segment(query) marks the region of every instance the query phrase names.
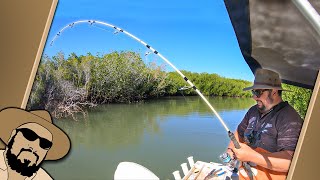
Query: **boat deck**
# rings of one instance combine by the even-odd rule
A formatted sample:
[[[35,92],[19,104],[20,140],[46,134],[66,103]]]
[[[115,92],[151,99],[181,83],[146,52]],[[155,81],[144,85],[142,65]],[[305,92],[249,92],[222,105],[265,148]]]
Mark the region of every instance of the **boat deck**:
[[[221,164],[217,163],[209,163],[201,161],[197,161],[188,172],[185,172],[185,169],[184,172],[185,176],[181,179],[186,180],[219,180],[234,179],[238,179],[238,175],[237,174],[233,174],[227,167]]]

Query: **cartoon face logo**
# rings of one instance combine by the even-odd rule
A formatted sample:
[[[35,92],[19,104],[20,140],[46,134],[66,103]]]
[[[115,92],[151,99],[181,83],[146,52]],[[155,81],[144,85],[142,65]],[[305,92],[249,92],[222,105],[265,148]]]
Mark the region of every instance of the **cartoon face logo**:
[[[8,164],[11,168],[11,169],[15,170],[25,176],[30,176],[38,170],[52,144],[52,134],[46,129],[40,125],[35,123],[28,123],[21,126],[14,130],[11,138],[8,144],[8,148],[6,153],[7,161],[8,159]]]
[[[0,156],[0,167],[7,172],[0,171],[0,177],[4,176],[7,177],[8,172],[12,172],[16,173],[19,178],[31,177],[37,176],[37,178],[44,179],[51,179],[48,174],[44,173],[44,170],[40,168],[42,164],[45,160],[57,160],[62,158],[70,151],[70,141],[67,135],[60,129],[52,123],[52,119],[49,113],[45,110],[27,111],[17,108],[7,108],[0,111],[0,137],[6,146],[7,145],[5,150],[0,150],[2,158]],[[40,169],[42,173],[38,173]]]

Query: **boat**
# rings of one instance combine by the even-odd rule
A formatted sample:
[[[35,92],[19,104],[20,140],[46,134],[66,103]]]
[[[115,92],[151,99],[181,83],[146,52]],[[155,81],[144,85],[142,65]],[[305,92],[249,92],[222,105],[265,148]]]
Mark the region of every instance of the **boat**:
[[[220,180],[231,179],[236,179],[238,176],[238,174],[234,172],[228,167],[222,164],[212,162],[208,163],[203,161],[198,161],[194,164],[193,156],[187,157],[188,163],[181,163],[182,173],[182,177],[179,170],[175,170],[172,174],[172,178],[176,180],[180,180],[182,179],[187,180],[196,179]],[[133,162],[121,162],[117,167],[114,176],[115,180],[125,179],[129,180],[133,179],[146,180],[157,180],[161,179],[152,172],[152,171],[141,165]]]
[[[316,166],[311,165],[314,162],[319,162],[319,156],[306,156],[317,154],[317,148],[311,148],[311,146],[318,146],[320,142],[310,136],[315,133],[320,125],[320,123],[315,116],[316,107],[320,107],[320,96],[318,92],[320,85],[320,76],[319,72],[320,66],[320,17],[318,13],[320,10],[320,2],[316,0],[299,0],[267,1],[245,0],[240,1],[228,0],[224,0],[225,5],[235,32],[242,55],[253,73],[259,68],[271,69],[279,73],[283,83],[314,90],[313,91],[307,113],[296,149],[287,178],[308,179],[317,179],[316,170]],[[183,174],[182,178],[179,171],[174,171],[172,176],[176,179],[202,179],[208,176],[201,176],[200,172],[205,172],[209,175],[216,172],[216,176],[212,176],[211,179],[237,179],[233,172],[223,164],[212,162],[197,161],[195,164],[189,156],[189,169],[186,163],[181,164]],[[118,179],[119,173],[124,172],[120,163],[116,171],[114,179]],[[158,177],[145,167],[144,172],[138,171],[147,175],[151,173],[158,179]],[[127,168],[138,169],[135,163],[125,167]],[[308,137],[312,140],[303,143],[303,139]],[[224,175],[218,176],[220,171],[225,172]],[[126,179],[132,179],[128,173]]]
[[[114,175],[114,179],[131,179],[148,180],[159,180],[159,178],[151,171],[145,167],[139,164],[132,162],[121,162],[117,167],[117,168]]]

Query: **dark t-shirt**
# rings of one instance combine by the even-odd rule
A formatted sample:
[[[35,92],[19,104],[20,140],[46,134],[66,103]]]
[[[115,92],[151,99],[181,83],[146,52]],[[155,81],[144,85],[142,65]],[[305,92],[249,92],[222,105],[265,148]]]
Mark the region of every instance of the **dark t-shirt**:
[[[297,143],[303,122],[299,114],[295,111],[293,107],[286,102],[282,102],[277,105],[268,113],[261,117],[261,115],[256,106],[257,105],[253,106],[249,109],[241,123],[238,126],[237,130],[240,137],[244,138],[244,134],[247,134],[253,130],[261,134],[256,138],[255,137],[256,142],[255,147],[259,147],[264,149],[270,152],[277,152],[281,151],[286,150],[294,151]]]

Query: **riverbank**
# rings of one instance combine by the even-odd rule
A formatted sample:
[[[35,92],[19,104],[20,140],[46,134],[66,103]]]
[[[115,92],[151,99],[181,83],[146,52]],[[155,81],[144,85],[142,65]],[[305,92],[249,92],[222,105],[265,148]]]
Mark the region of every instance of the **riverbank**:
[[[190,96],[197,95],[195,91],[184,81],[178,73],[174,72],[167,72],[161,67],[156,65],[155,63],[145,64],[139,54],[134,52],[126,51],[118,52],[116,51],[109,54],[94,56],[90,54],[79,56],[73,53],[66,58],[63,53],[59,53],[52,58],[45,56],[41,60],[29,100],[27,107],[29,109],[48,109],[55,118],[59,118],[71,116],[74,118],[76,113],[86,114],[86,109],[99,105],[111,103],[132,103],[169,96]],[[187,71],[182,71],[197,87],[205,96],[232,97],[251,97],[251,93],[247,91],[242,91],[243,88],[251,85],[251,82],[238,79],[231,79],[220,76],[216,74],[202,73],[195,73]],[[295,93],[284,93],[284,99],[289,101],[295,107],[302,117],[304,117],[312,91],[287,85],[286,86]]]

